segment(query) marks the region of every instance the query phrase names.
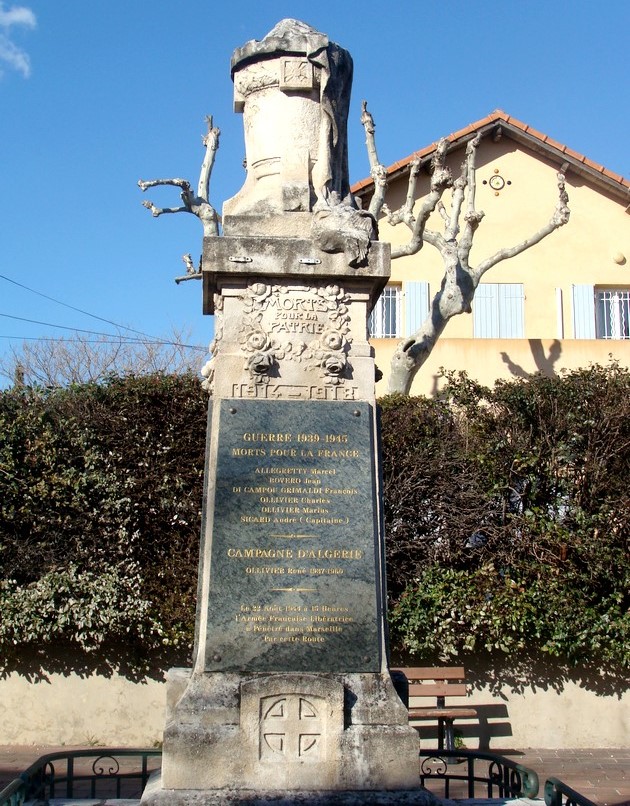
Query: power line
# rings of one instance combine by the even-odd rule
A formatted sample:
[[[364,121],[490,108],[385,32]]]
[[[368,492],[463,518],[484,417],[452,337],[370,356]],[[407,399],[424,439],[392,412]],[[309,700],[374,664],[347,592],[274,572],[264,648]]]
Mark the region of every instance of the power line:
[[[91,335],[103,336],[115,339],[118,342],[123,340],[129,343],[145,343],[172,345],[202,350],[199,346],[183,344],[154,338],[149,336],[149,341],[132,337],[85,329],[67,326],[21,317],[0,312],[0,316],[11,319],[45,326],[68,330],[78,333],[85,333]]]
[[[107,333],[61,325],[27,318],[0,312],[0,316],[11,319],[50,327],[54,327],[62,329],[94,335],[110,336],[116,336],[116,334]],[[136,337],[126,337],[121,335],[121,338],[125,338],[133,341]]]
[[[38,337],[14,335],[4,335],[0,334],[0,339],[30,341],[52,342],[61,343],[74,343],[79,342],[85,344],[120,344],[118,343],[150,345],[153,344],[160,345],[180,347],[196,350],[202,352],[207,352],[206,348],[199,346],[164,340],[147,340],[137,339],[133,337],[119,336],[114,336],[114,334],[103,334],[113,338],[91,339],[77,339],[58,337]]]
[[[144,336],[150,339],[157,338],[146,333],[117,323],[111,320],[99,316],[59,300],[53,297],[36,290],[7,276],[0,274],[0,278],[5,280],[28,291],[55,303],[93,318],[106,323],[111,324],[116,327],[122,329]]]

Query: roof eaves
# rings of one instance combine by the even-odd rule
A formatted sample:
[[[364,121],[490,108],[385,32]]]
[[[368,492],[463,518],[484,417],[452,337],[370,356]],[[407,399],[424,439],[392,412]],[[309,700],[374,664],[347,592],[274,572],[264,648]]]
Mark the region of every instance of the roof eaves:
[[[476,133],[483,133],[500,123],[505,125],[507,135],[534,148],[537,152],[556,158],[566,157],[577,172],[585,174],[607,189],[612,191],[626,199],[630,196],[630,181],[579,153],[498,109],[489,115],[449,135],[445,139],[454,147],[462,145]],[[391,180],[406,172],[413,161],[418,158],[426,161],[433,153],[437,146],[437,141],[386,167],[388,179]],[[352,185],[352,192],[359,194],[373,185],[372,177],[368,177]]]

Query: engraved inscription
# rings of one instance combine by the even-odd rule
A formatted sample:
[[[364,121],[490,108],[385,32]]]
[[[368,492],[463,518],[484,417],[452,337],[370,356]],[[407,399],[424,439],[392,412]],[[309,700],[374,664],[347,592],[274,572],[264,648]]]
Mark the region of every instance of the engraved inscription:
[[[376,527],[373,516],[374,482],[370,408],[367,404],[237,400],[221,402],[222,437],[219,450],[212,551],[212,577],[208,607],[207,656],[209,669],[268,671],[366,670],[379,668],[376,572]]]
[[[350,401],[358,398],[358,386],[342,385],[320,386],[292,385],[277,383],[272,381],[265,385],[255,384],[232,384],[232,397],[243,399],[264,399],[325,400],[343,400]]]

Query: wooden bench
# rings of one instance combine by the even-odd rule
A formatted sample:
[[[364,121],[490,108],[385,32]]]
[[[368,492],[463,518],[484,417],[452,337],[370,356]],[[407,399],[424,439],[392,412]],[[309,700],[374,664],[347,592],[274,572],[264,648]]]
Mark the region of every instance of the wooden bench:
[[[474,707],[456,706],[447,706],[445,701],[447,697],[463,697],[468,695],[464,667],[410,667],[391,670],[395,685],[409,712],[409,720],[438,720],[438,748],[454,751],[454,719],[477,717],[477,711]],[[436,703],[432,706],[418,706],[417,699],[429,697],[435,698]],[[401,673],[407,681],[402,687],[396,681],[397,676],[399,681]]]

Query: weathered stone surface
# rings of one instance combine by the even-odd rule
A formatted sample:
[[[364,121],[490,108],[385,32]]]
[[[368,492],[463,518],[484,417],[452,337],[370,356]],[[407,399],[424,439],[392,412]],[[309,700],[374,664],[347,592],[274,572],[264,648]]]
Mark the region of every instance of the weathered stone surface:
[[[177,790],[162,788],[161,779],[157,775],[149,783],[142,801],[143,806],[224,806],[224,804],[241,804],[249,806],[293,806],[300,803],[309,806],[436,806],[442,803],[454,806],[454,801],[442,801],[424,788],[401,790],[375,790],[349,791],[337,790],[316,792],[295,790],[290,792],[280,789],[227,789],[219,791]]]
[[[333,401],[374,400],[374,372],[373,349],[367,340],[366,320],[370,303],[371,281],[349,278],[341,285],[325,277],[306,281],[284,279],[277,282],[264,278],[224,276],[217,281],[221,293],[215,295],[215,340],[213,344],[214,357],[207,368],[208,388],[216,398]]]
[[[374,352],[368,341],[367,318],[389,275],[389,248],[375,242],[372,217],[357,210],[348,188],[346,126],[351,61],[347,53],[308,26],[291,20],[280,23],[262,42],[248,43],[233,59],[236,107],[244,113],[248,176],[244,188],[224,206],[224,236],[203,238],[204,312],[215,313],[215,338],[204,374],[213,399],[208,434],[194,669],[170,671],[162,777],[145,794],[143,804],[280,803],[425,803],[425,792],[406,793],[418,783],[418,738],[387,671],[384,619],[384,561],[374,386]]]
[[[339,203],[350,195],[347,150],[347,124],[352,76],[352,60],[348,52],[308,25],[295,19],[282,20],[262,41],[252,40],[235,51],[232,60],[232,73],[235,86],[235,111],[243,111],[248,175],[245,185],[238,194],[224,205],[224,215],[310,211],[317,200],[326,203],[333,193]]]
[[[350,270],[343,254],[324,252],[308,237],[283,238],[267,236],[227,236],[204,238],[203,259],[204,313],[214,313],[214,296],[218,290],[217,285],[218,275],[227,272],[231,275],[268,283],[274,278],[282,279],[291,278],[294,283],[299,279],[305,282],[325,278],[331,283],[347,284],[348,280],[358,278],[370,280],[371,299],[375,302],[387,282],[390,272],[390,244],[377,242],[371,244],[368,262]]]
[[[169,677],[169,708],[164,738],[162,785],[167,789],[262,789],[361,790],[414,787],[418,780],[418,741],[416,732],[408,726],[406,710],[395,692],[388,673],[351,675],[282,673],[258,674],[191,673],[187,670],[178,670]]]
[[[282,790],[224,790],[220,792],[201,792],[193,790],[172,790],[162,789],[160,779],[156,778],[147,786],[147,795],[141,802],[147,806],[224,806],[224,804],[239,804],[250,806],[294,806],[299,803],[308,806],[436,806],[443,803],[455,806],[455,801],[442,801],[424,788],[389,791],[383,790],[358,792],[354,791],[335,791],[313,792],[309,790],[288,793]]]
[[[355,268],[366,265],[372,242],[377,240],[376,220],[367,212],[360,210],[350,190],[348,174],[347,124],[352,76],[352,61],[348,52],[305,23],[289,19],[281,21],[262,41],[253,40],[235,52],[232,61],[235,107],[244,117],[247,175],[245,184],[236,196],[224,203],[223,226],[225,235],[250,234],[247,223],[266,217],[266,234],[303,237],[309,233],[315,245],[323,252],[342,253],[347,265]],[[313,213],[309,221],[303,213]]]

